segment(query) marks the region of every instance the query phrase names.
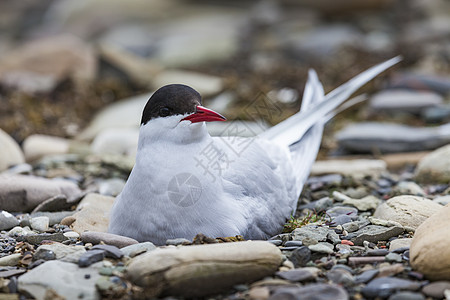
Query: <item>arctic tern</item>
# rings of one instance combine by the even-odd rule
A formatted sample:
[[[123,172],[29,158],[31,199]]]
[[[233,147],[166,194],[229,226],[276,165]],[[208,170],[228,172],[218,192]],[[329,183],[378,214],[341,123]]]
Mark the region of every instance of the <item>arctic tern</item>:
[[[121,194],[116,198],[110,217],[109,232],[133,238],[139,241],[150,241],[161,246],[170,238],[193,239],[199,232],[211,237],[224,237],[240,235],[247,239],[266,239],[281,232],[286,221],[296,210],[297,202],[320,146],[324,124],[334,115],[334,111],[358,89],[377,75],[400,61],[398,56],[365,71],[326,95],[315,71],[310,70],[304,93],[300,111],[296,114],[253,138],[231,137],[211,137],[204,122],[224,121],[225,117],[202,106],[200,94],[190,87],[179,84],[171,84],[158,89],[149,99],[143,111],[135,165]]]

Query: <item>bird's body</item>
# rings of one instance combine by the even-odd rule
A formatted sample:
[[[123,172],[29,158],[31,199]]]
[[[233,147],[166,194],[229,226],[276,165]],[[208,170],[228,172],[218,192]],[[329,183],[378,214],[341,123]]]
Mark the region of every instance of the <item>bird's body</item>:
[[[319,149],[323,128],[327,115],[352,94],[361,85],[397,61],[391,60],[379,66],[355,82],[351,82],[330,97],[324,97],[322,86],[312,71],[306,88],[301,110],[298,114],[272,128],[255,138],[221,137],[210,137],[204,121],[218,121],[221,116],[202,107],[195,91],[190,91],[184,96],[172,89],[181,89],[185,86],[175,85],[167,88],[173,90],[169,97],[158,91],[152,97],[144,110],[135,165],[122,192],[117,198],[112,210],[109,231],[113,233],[131,237],[141,241],[151,241],[157,244],[164,244],[167,239],[180,237],[190,239],[199,233],[214,237],[241,235],[248,239],[265,239],[281,232],[284,222],[295,212],[298,198]],[[184,107],[177,112],[174,107],[180,99],[187,97],[193,108]],[[170,104],[166,110],[163,97],[168,97]]]

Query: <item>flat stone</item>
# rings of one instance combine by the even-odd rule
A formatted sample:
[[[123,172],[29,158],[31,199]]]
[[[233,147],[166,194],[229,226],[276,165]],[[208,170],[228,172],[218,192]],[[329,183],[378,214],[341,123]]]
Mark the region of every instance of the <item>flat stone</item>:
[[[60,137],[44,135],[40,134],[29,135],[24,141],[23,144],[23,148],[26,160],[28,162],[37,160],[45,156],[52,155],[65,154],[69,152],[70,146],[70,141],[66,139]]]
[[[302,287],[283,287],[276,289],[269,299],[270,300],[300,299],[306,299],[325,300],[329,299],[342,300],[348,300],[349,297],[345,289],[339,286],[333,284],[313,283],[314,284],[309,284]]]
[[[64,232],[63,234],[66,238],[71,239],[76,239],[80,237],[80,236],[77,232],[73,231],[67,231],[69,232]]]
[[[98,243],[103,242],[108,245],[113,245],[120,248],[135,244],[138,244],[138,241],[134,240],[134,239],[122,236],[109,233],[101,232],[83,232],[81,235],[81,240],[85,243],[100,244]]]
[[[0,266],[15,266],[19,263],[21,258],[22,258],[22,254],[18,253],[14,253],[0,258]]]
[[[144,243],[140,243],[131,245],[121,248],[120,249],[124,255],[131,257],[133,257],[140,254],[151,251],[156,249],[156,247],[153,243],[149,242],[142,242]]]
[[[78,261],[78,266],[84,268],[89,266],[97,262],[102,261],[105,257],[105,252],[107,251],[98,249],[96,250],[90,250],[86,252],[81,255]]]
[[[166,245],[171,245],[175,246],[182,245],[188,245],[193,243],[189,240],[184,238],[176,238],[174,239],[169,239],[166,241]]]
[[[351,218],[357,218],[358,214],[358,210],[357,209],[353,207],[343,206],[334,206],[326,211],[327,215],[328,215],[332,218],[339,217],[337,216],[345,215]]]
[[[54,260],[43,263],[25,274],[19,277],[18,282],[18,288],[21,293],[25,293],[39,300],[47,299],[46,294],[52,291],[54,297],[63,298],[69,300],[80,300],[78,299],[96,300],[101,298],[95,287],[95,283],[100,277],[98,271],[102,264],[100,263],[87,268],[80,269],[76,264]]]
[[[450,281],[435,281],[437,282],[432,282],[426,285],[422,288],[422,293],[429,297],[434,297],[432,298],[440,299],[444,298],[444,294],[445,290],[450,290]]]
[[[425,300],[425,296],[424,296],[420,293],[411,292],[407,291],[401,291],[403,292],[398,292],[390,296],[388,300]]]
[[[147,291],[151,292],[156,295],[162,292],[171,295],[181,295],[185,297],[198,297],[223,291],[237,284],[255,281],[275,273],[282,261],[281,252],[272,244],[262,241],[249,241],[245,242],[227,243],[187,246],[174,248],[158,249],[133,258],[127,269],[128,278],[137,285],[145,287]]]
[[[351,222],[343,224],[342,225],[343,229],[348,232],[350,233],[359,230],[359,223],[357,222]]]
[[[387,90],[379,92],[372,97],[369,103],[370,109],[376,111],[404,113],[406,112],[414,114],[420,114],[424,110],[431,107],[435,107],[443,103],[443,97],[437,93],[421,91],[421,92],[406,90],[399,90]]]
[[[421,197],[426,196],[426,192],[416,183],[411,181],[401,181],[394,187],[394,191],[398,192],[399,194],[406,195],[423,196]]]
[[[385,241],[389,240],[392,237],[397,236],[402,233],[403,233],[404,229],[400,227],[392,226],[394,227],[386,227],[374,225],[369,225],[362,228],[356,232],[350,234],[355,237],[350,240],[356,245],[363,245],[363,242],[366,241],[372,242]]]
[[[56,259],[61,261],[74,263],[78,263],[79,259],[86,251],[84,246],[70,246],[59,243],[53,243],[51,244],[45,244],[40,246],[36,249],[35,256],[41,253],[50,251],[54,253]]]
[[[370,281],[378,275],[379,271],[380,270],[375,269],[371,269],[373,270],[367,270],[360,274],[355,277],[355,283],[366,283]]]
[[[292,251],[288,259],[293,263],[296,268],[301,267],[305,267],[308,262],[310,261],[311,257],[311,251],[308,247],[304,246],[302,246]]]
[[[43,240],[48,240],[58,242],[62,242],[68,239],[63,235],[64,234],[60,232],[51,234],[49,233],[35,234],[31,234],[24,236],[24,240],[29,243],[34,245],[41,244]]]
[[[32,229],[40,232],[44,232],[48,230],[49,228],[49,218],[45,216],[40,216],[42,217],[37,217],[31,218],[30,223]]]
[[[36,207],[33,209],[32,213],[41,212],[56,212],[64,210],[70,210],[70,208],[75,204],[72,202],[68,202],[67,198],[66,196],[61,194],[62,195],[56,195],[46,200],[41,203]]]
[[[372,210],[376,209],[381,202],[382,201],[374,196],[370,195],[360,199],[355,199],[351,198],[344,200],[342,204],[345,205],[350,205],[355,207],[360,211],[365,211]]]
[[[404,195],[406,196],[399,196],[391,198],[377,208],[374,214],[374,217],[397,222],[404,226],[407,226],[415,229],[431,215],[441,210],[442,206],[426,198]]]
[[[375,249],[367,251],[367,255],[372,256],[387,256],[385,255],[389,254],[389,250],[387,249]]]
[[[39,177],[23,175],[0,175],[0,207],[10,212],[29,212],[41,203],[53,196],[63,194],[69,199],[78,197],[83,192],[72,182],[67,180],[57,179],[48,179]]]
[[[334,248],[332,244],[325,242],[318,242],[320,243],[308,246],[309,249],[313,252],[323,253],[328,254],[334,253],[333,248]]]
[[[415,171],[415,178],[418,182],[427,183],[443,183],[447,184],[450,180],[450,145],[447,145],[435,150],[424,157],[420,160]]]
[[[24,155],[20,147],[15,140],[11,137],[4,131],[0,128],[0,145],[2,145],[0,151],[0,172],[4,171],[10,167],[16,165],[25,163]]]
[[[9,230],[13,228],[14,227],[19,225],[19,220],[11,214],[8,212],[4,210],[1,210],[0,213],[0,230]]]
[[[303,246],[303,243],[300,241],[288,241],[284,243],[284,247],[298,247]]]
[[[342,268],[333,268],[333,269],[327,272],[326,275],[327,279],[331,282],[338,285],[348,287],[353,285],[355,281],[355,279],[352,274],[351,272]]]
[[[7,270],[3,271],[0,271],[0,278],[9,278],[15,276],[19,276],[27,272],[27,270],[23,268],[18,268],[16,269]],[[7,298],[3,300],[9,300]],[[19,298],[17,297],[16,299],[18,300]]]
[[[372,176],[376,177],[386,170],[386,163],[381,160],[355,159],[353,160],[334,160],[316,161],[313,165],[311,171],[311,175],[338,174],[346,175],[351,176],[357,178],[362,178],[366,176]]]
[[[386,298],[393,294],[394,292],[407,290],[410,291],[415,291],[420,289],[420,283],[409,280],[401,279],[399,278],[383,277],[381,278],[377,278],[369,282],[362,290],[362,294],[366,297],[373,298],[377,297]]]
[[[109,213],[112,207],[115,198],[94,193],[90,193],[82,199],[77,208],[78,211],[72,216],[77,220],[70,225],[71,229],[81,234],[86,231],[107,232],[108,227],[109,223]]]
[[[294,241],[302,241],[306,238],[313,239],[317,241],[326,241],[328,232],[329,229],[327,227],[323,227],[315,225],[307,225],[299,228],[297,228],[292,232],[292,236]]]
[[[335,136],[340,146],[350,152],[363,153],[373,153],[374,149],[384,154],[388,153],[417,151],[432,150],[445,145],[450,142],[450,138],[447,133],[449,130],[445,127],[440,126],[434,127],[414,127],[397,124],[370,122],[363,122],[359,123],[352,123],[337,133]]]
[[[402,260],[402,255],[395,253],[392,252],[388,254],[385,257],[386,261],[390,262],[394,262],[401,263],[403,259]]]
[[[99,244],[94,246],[93,246],[91,250],[101,250],[105,252],[105,256],[108,257],[116,259],[119,259],[123,257],[124,255],[122,251],[117,247],[112,245],[105,245]]]
[[[410,249],[410,262],[414,269],[415,270],[422,273],[428,278],[432,280],[450,280],[450,249],[448,246],[450,243],[450,233],[448,229],[450,226],[450,204],[442,208],[427,219],[416,229]]]
[[[296,268],[288,271],[278,272],[275,274],[279,277],[283,279],[295,282],[298,282],[311,281],[317,278],[320,273],[320,269],[313,267],[306,267],[302,268]]]

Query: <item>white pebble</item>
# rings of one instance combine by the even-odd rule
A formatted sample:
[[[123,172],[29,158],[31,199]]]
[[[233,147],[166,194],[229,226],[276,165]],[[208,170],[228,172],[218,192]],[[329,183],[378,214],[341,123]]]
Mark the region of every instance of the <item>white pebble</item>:
[[[44,232],[48,230],[49,226],[49,218],[45,216],[40,216],[42,217],[35,217],[30,220],[30,224],[32,229],[40,232]]]
[[[76,239],[80,237],[80,236],[77,232],[73,231],[71,231],[63,233],[64,236],[70,239]]]

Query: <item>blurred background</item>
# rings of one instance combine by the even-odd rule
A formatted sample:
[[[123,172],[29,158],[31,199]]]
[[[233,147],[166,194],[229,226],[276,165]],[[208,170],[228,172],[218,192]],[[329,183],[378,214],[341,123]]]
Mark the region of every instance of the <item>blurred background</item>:
[[[32,134],[42,134],[91,142],[105,128],[138,127],[142,107],[151,92],[164,84],[176,82],[189,84],[201,92],[206,105],[223,113],[231,120],[255,121],[243,109],[263,95],[280,111],[262,121],[268,127],[298,111],[309,67],[316,70],[327,92],[369,67],[397,55],[403,55],[403,62],[367,85],[362,92],[372,93],[384,89],[383,94],[372,97],[363,110],[352,109],[338,116],[326,130],[322,151],[339,153],[334,134],[353,121],[383,121],[419,127],[444,125],[450,117],[449,96],[450,84],[450,2],[442,0],[341,0],[217,1],[187,0],[58,0],[25,1],[1,0],[0,6],[0,127],[20,144]],[[115,106],[121,113],[110,116],[109,123],[90,128],[95,115],[117,102],[123,106]],[[409,145],[400,149],[353,148],[347,143],[346,153],[369,153],[423,150]],[[372,130],[359,127],[356,131]],[[400,132],[399,137],[410,133]]]

